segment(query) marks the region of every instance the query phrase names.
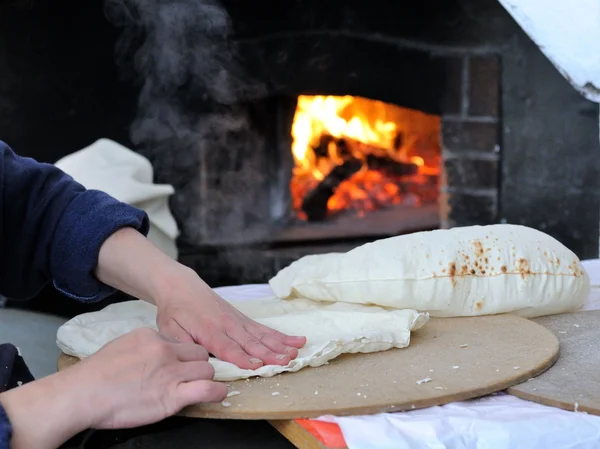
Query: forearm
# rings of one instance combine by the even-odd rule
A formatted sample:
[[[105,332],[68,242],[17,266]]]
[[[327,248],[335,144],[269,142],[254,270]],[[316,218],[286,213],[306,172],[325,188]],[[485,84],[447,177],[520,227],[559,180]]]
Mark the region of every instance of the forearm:
[[[67,370],[24,385],[0,394],[0,402],[4,408],[12,426],[13,432],[11,443],[11,449],[18,449],[33,448],[40,449],[54,449],[73,436],[89,427],[92,421],[90,403],[81,384],[73,382],[72,376],[76,373]]]
[[[195,278],[199,289],[210,290],[208,286],[199,279],[195,272],[174,260],[159,250],[146,238],[138,232],[130,228],[124,228],[111,235],[101,247],[95,274],[98,280],[119,290],[146,301],[156,304],[162,301],[168,301],[171,294],[176,291],[178,285],[191,277]]]

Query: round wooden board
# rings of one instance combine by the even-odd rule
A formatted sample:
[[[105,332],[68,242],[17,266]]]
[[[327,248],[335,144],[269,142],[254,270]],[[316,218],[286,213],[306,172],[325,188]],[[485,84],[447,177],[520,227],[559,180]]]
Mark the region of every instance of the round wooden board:
[[[559,346],[558,341],[550,331],[531,321],[513,315],[499,315],[471,318],[431,319],[422,329],[413,333],[410,347],[369,354],[342,355],[323,367],[306,368],[295,373],[286,373],[270,378],[255,378],[244,381],[227,382],[231,390],[241,393],[226,399],[231,405],[227,408],[221,404],[202,404],[186,408],[179,415],[191,417],[230,419],[278,419],[313,418],[328,414],[341,416],[410,410],[474,398],[493,393],[525,381],[549,368],[557,359]],[[66,368],[79,360],[62,354],[59,360],[59,371]]]
[[[539,318],[533,320],[554,332],[560,343],[560,358],[553,367],[535,379],[508,389],[508,393],[521,398],[547,405],[574,411],[586,412],[590,414],[600,415],[600,352],[598,346],[600,339],[600,311],[587,311]]]

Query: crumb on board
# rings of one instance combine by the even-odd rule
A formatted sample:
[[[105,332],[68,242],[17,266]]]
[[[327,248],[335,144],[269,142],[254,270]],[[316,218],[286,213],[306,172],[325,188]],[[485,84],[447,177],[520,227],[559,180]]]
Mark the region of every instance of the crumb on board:
[[[230,407],[231,405],[232,404],[226,401],[222,401],[224,402],[221,402],[221,405],[224,407]]]
[[[513,368],[514,370],[518,370],[521,368],[518,366],[514,366]]]
[[[453,367],[452,365],[452,369],[459,369],[459,366],[458,365],[454,365]]]
[[[227,395],[228,399],[230,397],[236,396],[241,394],[241,392],[240,391],[232,390],[234,391],[230,391]]]
[[[277,392],[274,392],[273,391],[272,396],[277,396],[281,393]]]
[[[317,395],[320,393],[317,391],[315,391],[314,394]]]
[[[440,386],[436,386],[435,388],[434,386],[434,389],[439,390],[444,390],[444,388]]]
[[[463,348],[465,348],[469,346],[467,344],[463,344],[458,347]]]
[[[428,377],[421,379],[416,381],[416,384],[419,385],[424,384],[422,383],[427,383],[432,381],[432,379]]]

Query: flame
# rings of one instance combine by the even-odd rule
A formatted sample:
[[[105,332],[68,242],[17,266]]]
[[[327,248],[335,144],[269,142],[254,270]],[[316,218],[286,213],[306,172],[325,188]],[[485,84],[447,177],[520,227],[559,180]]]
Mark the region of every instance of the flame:
[[[299,218],[306,218],[301,206],[307,194],[318,186],[333,169],[349,161],[361,161],[361,168],[337,185],[333,194],[327,201],[329,216],[345,209],[355,209],[360,217],[367,211],[408,202],[418,203],[437,199],[437,192],[419,194],[409,184],[431,185],[431,177],[438,179],[440,159],[439,138],[440,122],[439,117],[365,98],[348,96],[299,96],[291,131],[293,139],[292,150],[295,165],[290,186],[293,206]],[[381,164],[395,170],[413,167],[416,172],[410,175],[393,173],[381,168]],[[376,161],[375,169],[370,161]]]

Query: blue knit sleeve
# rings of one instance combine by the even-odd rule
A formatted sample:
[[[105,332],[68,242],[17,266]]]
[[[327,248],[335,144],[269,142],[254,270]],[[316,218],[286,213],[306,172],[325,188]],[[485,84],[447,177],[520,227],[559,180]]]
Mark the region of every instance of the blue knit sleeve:
[[[52,282],[57,289],[69,297],[83,301],[98,301],[115,291],[98,281],[93,273],[97,264],[100,247],[111,234],[124,227],[132,227],[146,235],[149,229],[148,217],[144,212],[119,201],[100,191],[88,190],[52,164],[45,164],[16,155],[7,145],[0,141],[0,294],[15,299],[32,297],[48,282]]]
[[[10,441],[12,437],[12,428],[10,422],[6,413],[1,404],[0,405],[0,449],[10,449]]]

